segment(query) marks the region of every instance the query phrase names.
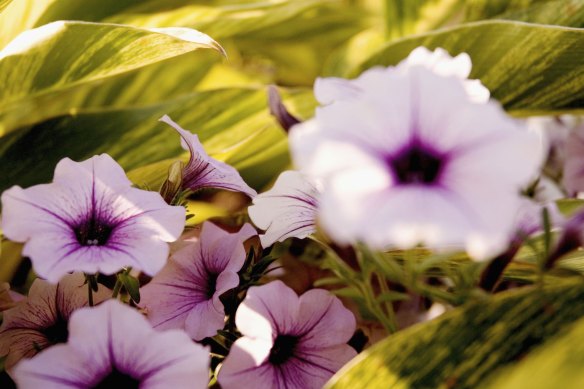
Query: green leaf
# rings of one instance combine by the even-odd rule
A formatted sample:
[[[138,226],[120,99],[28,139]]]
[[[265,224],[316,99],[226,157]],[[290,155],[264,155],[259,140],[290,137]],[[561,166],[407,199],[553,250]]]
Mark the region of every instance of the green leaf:
[[[556,201],[559,210],[562,214],[566,216],[570,216],[580,210],[584,207],[584,200],[580,199],[561,199]]]
[[[205,148],[210,155],[234,165],[241,173],[247,183],[259,189],[266,185],[289,164],[286,135],[268,113],[266,89],[238,89],[234,88],[196,93],[155,105],[134,108],[103,110],[52,119],[27,129],[14,132],[4,137],[0,143],[0,164],[3,168],[3,173],[0,177],[0,191],[14,184],[27,186],[50,181],[56,164],[64,156],[78,161],[106,151],[129,172],[130,177],[136,184],[157,190],[165,179],[170,164],[180,157],[187,159],[187,153],[181,148],[179,136],[172,130],[157,121],[162,115],[168,114],[183,127],[198,134]],[[311,116],[315,103],[311,92],[301,90],[284,94],[285,104],[299,117]]]
[[[550,0],[468,0],[465,5],[465,21],[478,21],[486,19],[497,18],[505,14],[516,12],[524,11],[535,5],[550,2]]]
[[[2,12],[12,1],[13,0],[0,0],[0,12]]]
[[[124,287],[130,296],[132,300],[136,303],[140,303],[140,294],[139,287],[140,287],[138,279],[123,272],[117,275],[118,276]]]
[[[491,92],[492,96],[503,104],[505,108],[517,115],[529,115],[559,110],[581,109],[584,104],[584,67],[581,59],[584,57],[584,30],[552,26],[533,25],[520,22],[500,21],[487,21],[467,24],[398,41],[385,46],[351,73],[356,75],[369,68],[378,65],[394,65],[401,61],[416,47],[423,46],[430,48],[443,47],[453,56],[466,51],[470,56],[473,63],[471,78],[479,78]]]
[[[566,332],[560,334],[517,363],[506,368],[492,380],[488,380],[486,384],[479,387],[483,389],[507,389],[526,388],[535,389],[558,388],[584,388],[584,371],[582,367],[584,363],[584,319],[580,319]]]
[[[391,388],[475,388],[499,368],[517,360],[537,346],[543,343],[584,315],[584,282],[579,278],[554,286],[528,287],[495,295],[489,299],[477,300],[443,315],[435,320],[406,329],[391,336],[362,353],[338,373],[328,384],[326,388],[354,388],[358,387]]]
[[[79,88],[90,83],[97,83],[109,77],[125,73],[162,60],[180,55],[202,48],[222,49],[216,42],[206,35],[194,30],[183,28],[175,28],[148,30],[119,25],[77,22],[55,22],[39,28],[25,32],[0,51],[0,135],[19,127],[61,114],[67,113],[72,107],[69,99],[74,99]]]

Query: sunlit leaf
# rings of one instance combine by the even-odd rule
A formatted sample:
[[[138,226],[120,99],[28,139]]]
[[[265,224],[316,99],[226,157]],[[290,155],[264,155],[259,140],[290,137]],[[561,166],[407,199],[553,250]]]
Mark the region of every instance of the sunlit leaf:
[[[56,22],[25,32],[14,40],[0,52],[0,135],[15,128],[57,115],[66,113],[73,107],[69,97],[75,97],[76,91],[86,83],[95,83],[112,76],[124,73],[162,60],[180,55],[202,48],[210,48],[221,50],[220,46],[208,36],[192,29],[168,29],[153,31],[117,25],[79,22]]]
[[[584,315],[584,283],[580,278],[557,286],[529,287],[514,291],[498,294],[490,298],[471,302],[432,321],[412,327],[391,336],[362,353],[332,379],[327,388],[379,387],[393,388],[475,388],[499,368],[516,361],[537,346],[543,343]]]
[[[519,115],[542,113],[547,111],[577,109],[582,107],[584,100],[584,30],[552,26],[534,25],[520,22],[500,21],[490,21],[467,24],[440,31],[404,39],[397,42],[388,44],[352,72],[353,76],[375,65],[394,65],[404,58],[416,47],[423,46],[430,48],[443,47],[453,55],[466,52],[470,55],[473,63],[471,78],[479,78],[491,92],[493,97],[497,99],[508,109]]]

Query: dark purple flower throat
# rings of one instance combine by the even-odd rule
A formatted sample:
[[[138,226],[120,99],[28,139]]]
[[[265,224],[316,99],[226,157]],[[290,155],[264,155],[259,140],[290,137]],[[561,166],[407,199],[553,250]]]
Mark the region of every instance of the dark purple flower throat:
[[[395,155],[387,158],[387,163],[392,171],[396,181],[400,184],[412,184],[433,185],[438,181],[445,165],[445,160],[444,156],[430,149],[423,147],[419,142],[413,141],[409,146],[403,149]]]
[[[280,365],[284,363],[293,356],[298,340],[297,336],[287,335],[278,335],[270,352],[269,358],[269,362],[274,365]]]

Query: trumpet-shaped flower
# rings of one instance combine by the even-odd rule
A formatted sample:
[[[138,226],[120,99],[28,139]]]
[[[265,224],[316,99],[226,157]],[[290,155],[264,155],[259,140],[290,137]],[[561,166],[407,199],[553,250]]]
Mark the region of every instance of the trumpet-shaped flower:
[[[64,274],[73,271],[112,274],[128,265],[152,275],[158,272],[166,262],[169,249],[167,242],[176,240],[184,228],[185,212],[184,207],[168,206],[158,193],[141,190],[132,187],[122,168],[106,153],[81,162],[75,162],[67,158],[60,161],[56,166],[53,183],[34,186],[24,190],[16,185],[2,194],[3,214],[3,232],[11,240],[24,242],[23,255],[30,257],[37,273],[55,284]]]
[[[66,342],[68,337],[67,324],[72,312],[88,304],[87,286],[84,275],[80,273],[65,276],[57,285],[36,278],[31,287],[27,299],[16,304],[16,306],[3,312],[3,320],[0,329],[0,356],[7,356],[5,366],[9,371],[21,358],[30,358],[42,350],[54,344]],[[94,293],[94,302],[98,303],[107,299],[112,295],[110,290],[100,285],[98,291]]]
[[[207,154],[199,140],[197,135],[185,130],[166,115],[159,120],[169,125],[177,131],[181,137],[181,144],[184,149],[190,151],[190,158],[183,171],[182,183],[182,187],[195,191],[204,188],[215,188],[244,193],[252,199],[258,193],[246,184],[236,169],[225,163],[217,160],[211,157]]]
[[[298,297],[295,292],[280,281],[274,281],[266,285],[250,288],[245,299],[236,312],[236,326],[243,336],[234,343],[218,374],[218,380],[223,389],[240,388],[251,388],[298,389],[321,388],[329,378],[357,353],[347,343],[355,331],[356,323],[353,314],[343,306],[339,299],[324,290],[318,289],[311,290]]]
[[[542,149],[537,136],[528,132],[517,122],[508,117],[497,103],[490,101],[478,103],[471,98],[466,88],[466,81],[458,76],[446,76],[430,67],[417,64],[409,64],[408,60],[396,68],[374,69],[365,73],[356,81],[346,81],[352,88],[352,97],[342,96],[317,110],[315,118],[292,127],[290,134],[290,143],[295,163],[310,175],[323,180],[323,192],[320,198],[319,221],[331,238],[342,244],[362,241],[379,250],[392,246],[406,249],[422,243],[433,248],[466,248],[469,254],[477,259],[484,259],[503,250],[513,229],[515,217],[520,204],[520,189],[536,176],[542,157]]]
[[[209,353],[206,349],[192,342],[184,332],[174,330],[163,332],[155,331],[144,317],[135,310],[115,300],[110,300],[96,307],[77,310],[72,315],[69,324],[69,338],[68,343],[54,346],[40,353],[32,359],[22,361],[14,368],[14,378],[20,388],[142,388],[206,388],[208,384]]]
[[[179,328],[184,329],[193,339],[198,340],[215,335],[224,325],[225,314],[223,305],[219,297],[227,291],[239,285],[238,271],[242,268],[246,258],[243,242],[257,233],[250,224],[245,224],[239,232],[231,234],[209,222],[205,222],[198,241],[182,248],[173,255],[166,267],[141,290],[142,305],[147,311],[147,315],[155,328],[160,329]]]
[[[278,241],[282,241],[289,237],[304,238],[316,231],[316,214],[318,201],[317,199],[319,191],[316,184],[299,172],[293,171],[286,171],[280,174],[273,187],[268,191],[261,194],[254,198],[252,206],[248,208],[249,216],[256,226],[265,230],[265,234],[259,236],[263,247],[267,247]]]

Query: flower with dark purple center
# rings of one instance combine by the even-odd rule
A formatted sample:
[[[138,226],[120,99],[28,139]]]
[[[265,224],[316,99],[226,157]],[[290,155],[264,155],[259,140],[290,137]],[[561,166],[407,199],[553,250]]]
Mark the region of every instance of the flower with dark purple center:
[[[332,375],[357,354],[347,343],[355,331],[356,323],[353,314],[344,307],[340,300],[325,290],[317,289],[310,290],[299,297],[295,292],[279,280],[262,286],[250,288],[236,315],[236,326],[243,336],[234,343],[219,372],[218,381],[224,389],[241,388],[307,389],[314,388],[321,388]]]
[[[225,314],[223,304],[219,298],[222,294],[239,285],[238,271],[242,268],[246,258],[243,242],[257,233],[250,224],[244,225],[238,233],[229,233],[209,222],[205,222],[198,241],[191,243],[180,249],[172,256],[163,270],[141,289],[141,305],[146,309],[148,318],[156,329],[180,328],[185,330],[193,339],[198,340],[215,335],[224,326]]]
[[[81,162],[75,162],[67,158],[60,161],[56,166],[53,183],[34,186],[25,190],[16,186],[2,193],[3,232],[9,239],[24,243],[23,255],[30,257],[37,273],[52,282],[56,282],[65,274],[72,271],[112,274],[127,266],[139,269],[150,275],[159,271],[166,262],[169,249],[167,243],[178,239],[184,227],[185,208],[167,205],[158,193],[133,188],[121,167],[106,153]]]
[[[291,127],[289,138],[294,161],[301,171],[324,184],[319,199],[318,220],[324,231],[337,243],[343,245],[364,242],[374,249],[400,248],[407,249],[421,244],[433,249],[466,250],[474,259],[488,259],[506,248],[521,201],[519,193],[538,173],[543,153],[538,137],[523,128],[522,123],[509,118],[495,101],[488,101],[488,91],[479,83],[466,79],[470,70],[470,59],[466,56],[451,58],[442,49],[431,53],[424,49],[416,49],[410,56],[396,67],[370,69],[354,80],[320,78],[315,85],[315,95],[322,105],[317,110],[314,118]]]
[[[72,312],[79,308],[87,306],[87,287],[83,274],[78,273],[66,276],[56,285],[37,278],[31,286],[27,299],[16,304],[16,306],[3,312],[3,320],[0,329],[0,356],[7,356],[5,366],[9,371],[21,358],[29,358],[50,346],[67,341],[69,335],[67,325]],[[101,285],[93,295],[95,304],[110,298],[112,292]]]
[[[52,347],[40,353],[31,359],[21,361],[14,369],[14,379],[20,388],[157,388],[206,388],[208,384],[209,352],[204,348],[192,342],[184,332],[176,330],[164,331],[155,331],[143,316],[134,309],[115,300],[110,300],[95,307],[81,309],[74,312],[69,323],[69,339],[67,343]]]

